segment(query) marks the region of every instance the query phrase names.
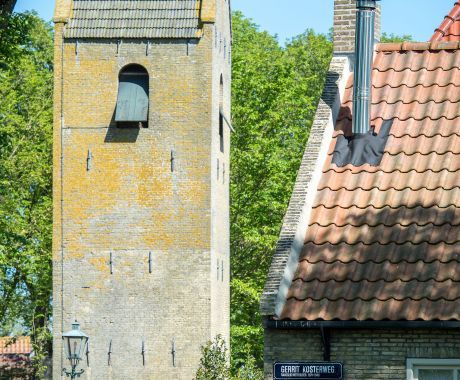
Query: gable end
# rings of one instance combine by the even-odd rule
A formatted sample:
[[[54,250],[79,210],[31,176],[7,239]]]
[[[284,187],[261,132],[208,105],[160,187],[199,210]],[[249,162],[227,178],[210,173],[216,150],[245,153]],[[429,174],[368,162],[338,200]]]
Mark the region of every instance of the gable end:
[[[334,123],[340,110],[341,96],[345,90],[346,81],[349,75],[349,59],[345,57],[334,57],[331,62],[323,94],[319,104],[298,174],[288,209],[284,219],[282,228],[261,300],[261,311],[264,316],[277,316],[281,314],[292,279],[298,264],[298,258],[302,248],[318,183],[321,176],[322,167],[326,158],[328,147],[333,135]]]

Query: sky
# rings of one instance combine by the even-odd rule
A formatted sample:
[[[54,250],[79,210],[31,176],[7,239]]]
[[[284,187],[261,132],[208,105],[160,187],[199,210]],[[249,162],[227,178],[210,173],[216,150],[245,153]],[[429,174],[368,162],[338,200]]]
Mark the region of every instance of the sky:
[[[251,18],[260,28],[278,36],[279,41],[283,43],[288,39],[301,33],[310,28],[320,33],[327,33],[332,25],[333,15],[333,0],[232,0],[232,10],[241,10],[246,17]],[[454,5],[455,0],[382,0],[382,31],[390,34],[394,33],[398,35],[411,35],[416,41],[427,41],[432,36],[434,29],[438,27]],[[54,8],[54,0],[18,0],[15,11],[22,11],[35,9],[44,20],[51,20]]]

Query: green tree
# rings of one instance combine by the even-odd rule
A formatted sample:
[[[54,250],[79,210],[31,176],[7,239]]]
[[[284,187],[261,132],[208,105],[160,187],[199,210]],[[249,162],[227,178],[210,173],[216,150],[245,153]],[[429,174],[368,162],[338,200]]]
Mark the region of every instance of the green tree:
[[[381,42],[383,43],[396,42],[413,41],[413,37],[410,35],[402,35],[400,36],[393,33],[389,34],[385,32],[384,32],[381,37]]]
[[[197,371],[196,380],[228,380],[230,375],[229,371],[227,349],[224,339],[219,334],[213,341],[209,341],[206,345],[201,347],[202,356],[200,360],[200,365]]]
[[[239,367],[236,375],[231,378],[237,380],[264,380],[264,374],[263,369],[259,368],[256,364],[254,357],[248,357],[245,363]]]
[[[51,311],[51,261],[52,191],[51,159],[52,149],[52,99],[53,89],[52,72],[53,50],[51,27],[33,13],[8,15],[8,27],[1,30],[0,49],[0,237],[0,334],[30,334],[36,356],[36,367],[42,369],[43,359],[51,351],[49,326]]]
[[[259,299],[286,208],[323,84],[332,48],[326,37],[309,31],[293,39],[283,49],[269,33],[259,31],[256,25],[243,17],[241,13],[234,13],[233,118],[237,131],[232,137],[231,231],[232,267],[232,354],[233,372],[237,378],[259,378],[262,365],[263,339],[259,307]],[[0,333],[31,333],[38,359],[37,368],[50,348],[49,330],[51,287],[51,149],[52,119],[52,43],[50,27],[33,14],[12,15],[8,20],[8,27],[0,30],[0,295]],[[225,354],[204,362],[203,367],[223,368],[221,373],[227,373],[222,365]],[[205,353],[211,353],[224,348],[216,341]],[[210,374],[204,370],[200,376]]]
[[[235,12],[233,16],[232,116],[236,131],[232,136],[231,160],[232,164],[231,185],[231,219],[232,289],[231,309],[232,370],[234,375],[252,355],[260,369],[263,363],[263,332],[259,309],[259,301],[283,219],[324,82],[333,47],[325,35],[316,35],[311,29],[287,42],[285,49],[281,47],[276,38],[260,30],[252,21],[245,18],[240,12]]]

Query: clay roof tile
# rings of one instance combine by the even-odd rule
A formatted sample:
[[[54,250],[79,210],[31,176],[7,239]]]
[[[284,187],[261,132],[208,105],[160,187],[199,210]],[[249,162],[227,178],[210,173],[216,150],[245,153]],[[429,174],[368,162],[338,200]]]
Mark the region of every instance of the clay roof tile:
[[[446,16],[440,27],[436,29],[434,34],[431,39],[431,41],[460,41],[460,1],[456,1],[454,6],[450,13]]]
[[[292,320],[460,320],[460,150],[460,73],[458,65],[460,58],[459,40],[439,38],[427,43],[401,43],[379,44],[376,49],[373,72],[373,94],[371,110],[372,125],[377,133],[385,120],[392,119],[393,123],[381,164],[377,167],[368,165],[337,167],[331,159],[338,136],[351,134],[353,80],[350,76],[319,184],[297,269],[280,318]],[[458,1],[450,15],[460,16],[460,5]],[[446,20],[441,27],[445,34],[453,26]]]
[[[30,337],[24,336],[26,337],[20,337],[16,338],[10,337],[0,337],[0,355],[4,355],[6,354],[10,355],[19,354],[24,354],[29,355],[32,351],[32,347]]]

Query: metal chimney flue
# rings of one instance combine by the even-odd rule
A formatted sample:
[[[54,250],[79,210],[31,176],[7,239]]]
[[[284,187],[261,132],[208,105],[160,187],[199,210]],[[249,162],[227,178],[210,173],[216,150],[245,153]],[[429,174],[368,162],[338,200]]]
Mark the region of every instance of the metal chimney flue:
[[[357,0],[356,30],[355,37],[355,56],[354,79],[353,108],[353,134],[362,134],[369,131],[371,119],[370,115],[371,107],[371,91],[372,81],[371,83],[374,44],[375,18],[376,0]]]
[[[382,160],[394,119],[384,120],[377,133],[371,126],[372,69],[374,49],[375,35],[379,35],[379,25],[380,11],[377,7],[377,0],[336,0],[337,6],[346,4],[350,14],[356,3],[356,21],[355,48],[353,106],[352,119],[353,136],[338,135],[331,162],[339,167],[344,167],[348,165],[359,167],[366,164],[376,167],[380,165]],[[346,45],[339,37],[346,34],[338,22],[339,28],[336,39],[337,50],[343,47],[352,47],[353,36]]]

